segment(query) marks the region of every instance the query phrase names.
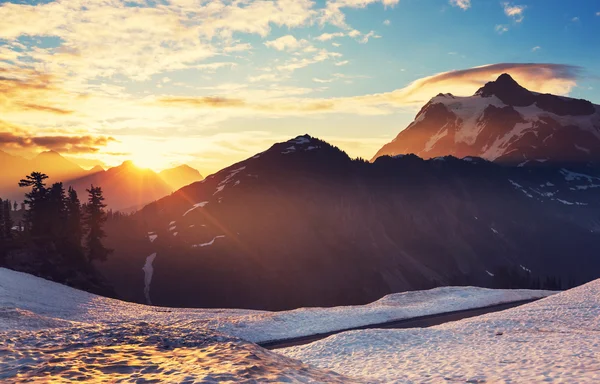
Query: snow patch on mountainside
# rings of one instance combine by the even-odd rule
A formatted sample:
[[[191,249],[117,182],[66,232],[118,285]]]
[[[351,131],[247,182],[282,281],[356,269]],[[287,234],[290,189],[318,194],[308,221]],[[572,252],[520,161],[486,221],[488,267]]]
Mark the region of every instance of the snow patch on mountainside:
[[[182,216],[184,217],[189,213],[196,209],[197,208],[201,208],[208,204],[208,201],[202,201],[204,202],[197,203],[192,206],[192,208],[191,208],[185,212]]]
[[[425,151],[430,151],[439,140],[444,137],[448,134],[448,129],[446,128],[447,124],[440,128],[440,129],[437,134],[433,135],[426,144],[425,147]]]
[[[224,235],[217,235],[219,236],[215,236],[211,241],[205,243],[197,244],[193,244],[192,246],[193,248],[210,246],[210,245],[214,244],[215,240],[219,238],[223,238],[226,236]]]
[[[501,100],[494,96],[488,98],[476,97],[455,97],[449,98],[445,96],[438,96],[432,99],[431,104],[441,103],[450,111],[462,122],[461,128],[456,132],[455,139],[455,143],[464,143],[471,145],[475,143],[478,135],[483,127],[479,123],[479,119],[483,114],[486,108],[490,105],[500,108],[506,106]]]
[[[147,303],[151,305],[150,292],[150,285],[152,280],[153,270],[154,272],[153,265],[154,260],[156,257],[157,253],[153,253],[147,257],[145,263],[143,267],[144,275],[144,293]]]

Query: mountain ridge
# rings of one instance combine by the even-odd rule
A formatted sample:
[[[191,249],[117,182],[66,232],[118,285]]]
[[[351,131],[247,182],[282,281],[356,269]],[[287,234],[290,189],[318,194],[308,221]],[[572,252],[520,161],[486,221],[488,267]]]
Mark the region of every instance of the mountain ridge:
[[[124,222],[109,223],[107,245],[116,251],[109,263],[99,267],[110,281],[119,282],[118,292],[130,301],[146,302],[143,266],[150,265],[153,273],[147,288],[153,304],[169,306],[283,309],[304,306],[327,306],[365,303],[384,294],[447,284],[492,285],[498,268],[515,268],[520,271],[531,270],[532,278],[556,276],[583,282],[596,276],[600,263],[594,255],[600,248],[599,200],[595,188],[600,186],[600,175],[596,168],[548,167],[541,168],[508,166],[476,158],[446,156],[424,160],[415,155],[383,156],[372,162],[351,158],[341,150],[319,139],[306,135],[273,145],[267,150],[224,169],[144,207]],[[580,250],[568,260],[564,256],[574,247]]]
[[[383,155],[413,153],[425,158],[429,158],[451,154],[458,157],[476,156],[507,164],[537,165],[541,163],[564,162],[600,163],[600,106],[585,100],[532,92],[522,87],[507,74],[503,74],[495,81],[489,82],[478,90],[473,96],[461,97],[450,94],[439,94],[433,98],[421,109],[412,123],[376,153],[372,160]]]

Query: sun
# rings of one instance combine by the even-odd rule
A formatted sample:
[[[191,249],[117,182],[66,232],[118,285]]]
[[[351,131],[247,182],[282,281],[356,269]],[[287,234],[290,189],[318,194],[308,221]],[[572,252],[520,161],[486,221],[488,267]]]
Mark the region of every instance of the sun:
[[[164,160],[161,155],[152,151],[139,151],[131,154],[131,162],[139,168],[148,168],[155,171],[159,171],[165,168]]]

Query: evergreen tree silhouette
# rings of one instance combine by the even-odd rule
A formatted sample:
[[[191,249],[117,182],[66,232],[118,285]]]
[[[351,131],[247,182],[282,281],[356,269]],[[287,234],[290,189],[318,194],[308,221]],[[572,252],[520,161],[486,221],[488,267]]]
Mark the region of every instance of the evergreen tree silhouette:
[[[7,239],[11,239],[12,237],[12,230],[13,224],[10,213],[11,205],[10,206],[10,201],[6,200],[3,204],[3,208],[4,234],[4,238]]]
[[[92,185],[90,189],[85,189],[88,193],[88,202],[85,206],[84,224],[87,234],[85,243],[89,261],[91,262],[95,260],[104,261],[112,251],[104,247],[102,240],[106,235],[102,229],[103,225],[107,219],[104,209],[107,206],[103,203],[104,198],[100,187],[95,187]]]
[[[25,194],[25,198],[24,203],[30,208],[25,211],[25,220],[28,231],[33,237],[46,236],[48,227],[47,221],[46,206],[47,191],[45,181],[49,177],[45,174],[40,172],[32,172],[32,173],[19,181],[19,187],[31,187],[31,191]]]
[[[81,253],[82,227],[82,217],[81,213],[82,207],[76,191],[71,187],[69,187],[66,202],[66,225],[67,241],[73,252]]]
[[[47,220],[49,224],[49,233],[53,241],[58,242],[62,242],[66,236],[66,222],[67,218],[66,201],[66,197],[62,182],[54,183],[48,191],[47,196],[47,211],[46,209]]]

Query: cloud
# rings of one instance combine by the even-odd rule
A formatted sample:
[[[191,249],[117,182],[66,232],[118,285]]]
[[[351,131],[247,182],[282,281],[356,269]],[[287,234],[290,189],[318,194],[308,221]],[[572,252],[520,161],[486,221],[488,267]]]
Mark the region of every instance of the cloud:
[[[532,48],[532,52],[535,52],[540,50],[541,48],[540,46],[536,46]]]
[[[102,147],[106,146],[109,142],[116,141],[113,137],[103,136],[93,136],[89,135],[75,136],[60,135],[50,136],[37,135],[20,129],[16,131],[5,131],[4,129],[11,128],[16,128],[0,121],[0,129],[3,129],[0,133],[0,147],[6,148],[39,149],[55,150],[64,153],[95,153]]]
[[[391,25],[391,21],[388,19],[387,19],[383,21],[383,24],[387,26]]]
[[[502,34],[508,31],[509,31],[509,29],[508,25],[504,25],[500,24],[495,26],[495,31],[500,34]]]
[[[341,37],[345,36],[345,33],[341,32],[337,32],[335,33],[324,33],[319,36],[315,38],[315,40],[322,41],[327,41],[332,39],[336,37]]]
[[[326,79],[315,78],[311,79],[315,82],[320,83],[330,83],[336,80],[334,79]]]
[[[576,23],[580,21],[579,17],[573,17],[571,20],[571,22]]]
[[[285,50],[290,51],[294,51],[299,49],[307,45],[308,45],[308,41],[303,39],[298,41],[294,36],[290,35],[285,35],[274,40],[265,42],[265,46],[281,51]]]
[[[523,5],[514,5],[507,2],[503,2],[505,3],[502,3],[504,10],[505,15],[512,18],[516,23],[519,23],[523,21],[524,17],[524,12],[527,7]]]
[[[325,61],[329,59],[333,59],[342,57],[342,54],[337,52],[332,52],[325,49],[320,49],[316,54],[311,57],[304,57],[302,58],[294,57],[283,64],[277,66],[276,69],[283,72],[291,72],[308,66],[317,63]]]
[[[327,0],[325,8],[320,10],[320,14],[318,18],[321,25],[328,23],[344,29],[350,29],[345,19],[345,15],[342,10],[344,8],[363,8],[376,3],[380,3],[385,7],[392,7],[398,4],[400,0]]]
[[[53,76],[24,68],[14,68],[10,70],[6,68],[0,68],[0,112],[8,113],[13,112],[34,112],[47,113],[59,115],[68,115],[73,113],[74,111],[65,107],[57,106],[56,103],[60,99],[62,91],[55,85]]]
[[[471,0],[450,0],[449,3],[451,5],[455,7],[458,7],[464,10],[466,10],[470,8],[471,6]]]
[[[332,98],[273,98],[266,102],[240,99],[195,97],[183,98],[163,98],[157,101],[160,104],[176,107],[213,109],[217,108],[242,109],[248,112],[264,114],[269,117],[279,117],[285,115],[296,115],[330,113],[340,113],[369,115],[376,114],[388,114],[399,108],[412,107],[420,107],[438,93],[452,93],[458,95],[471,95],[488,81],[494,81],[501,73],[508,73],[523,86],[534,91],[564,95],[569,93],[576,85],[576,81],[582,71],[581,67],[559,64],[517,63],[500,63],[466,69],[440,73],[415,80],[405,87],[388,92],[356,96]],[[313,81],[323,83],[334,80],[314,78]],[[344,74],[338,74],[333,78],[345,78]]]
[[[233,107],[238,108],[246,106],[246,102],[240,99],[233,98],[215,97],[168,97],[164,98],[160,98],[160,102],[166,104],[183,104],[192,105],[198,107],[223,108],[228,108]]]
[[[248,77],[248,81],[252,83],[263,81],[272,82],[278,82],[287,79],[287,76],[284,76],[279,74],[269,73],[253,76]]]
[[[466,95],[473,94],[476,90],[487,82],[494,80],[502,73],[508,73],[524,87],[534,91],[564,95],[568,94],[576,85],[576,81],[582,71],[580,67],[562,64],[530,63],[500,63],[471,68],[463,70],[458,70],[441,73],[416,80],[406,87],[383,95],[402,104],[423,103],[436,94],[448,92],[459,95]]]
[[[348,36],[355,38],[355,37],[359,37],[361,34],[361,32],[355,29],[351,30],[348,34]]]
[[[343,60],[345,61],[340,61],[333,64],[336,66],[343,66],[348,64],[350,62],[347,60]]]
[[[252,49],[252,45],[249,43],[240,43],[230,46],[228,46],[224,48],[224,52],[230,53],[231,52],[237,52],[248,51]]]
[[[362,36],[362,38],[358,41],[362,44],[366,44],[368,42],[370,38],[381,38],[381,36],[376,34],[374,31],[371,31],[366,34]]]

